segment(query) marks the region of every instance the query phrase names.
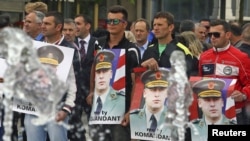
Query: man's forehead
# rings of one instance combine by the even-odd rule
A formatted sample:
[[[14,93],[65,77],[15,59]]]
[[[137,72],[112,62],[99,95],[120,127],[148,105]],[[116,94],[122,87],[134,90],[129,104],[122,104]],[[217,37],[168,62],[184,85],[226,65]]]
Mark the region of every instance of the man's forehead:
[[[166,22],[167,24],[167,19],[165,18],[159,17],[161,18],[156,18],[154,19],[154,23],[157,22],[164,22],[165,23]]]
[[[64,27],[70,29],[68,28],[72,29],[76,28],[75,24],[73,23],[64,23]]]
[[[224,30],[224,27],[221,25],[217,25],[215,26],[211,26],[209,30],[209,31],[213,31]]]
[[[54,21],[54,16],[47,16],[49,17],[45,17],[44,16],[43,21]]]
[[[123,18],[123,14],[121,13],[108,13],[107,17],[112,19],[117,18],[122,19]]]
[[[209,25],[211,23],[208,21],[201,21],[200,23],[203,25]]]
[[[26,18],[32,18],[36,16],[36,14],[32,12],[33,13],[29,13],[27,16],[26,14]]]
[[[81,16],[78,17],[77,18],[76,16],[75,21],[80,22],[84,22],[84,18]]]
[[[196,28],[201,31],[205,31],[207,29],[203,26],[200,26]]]

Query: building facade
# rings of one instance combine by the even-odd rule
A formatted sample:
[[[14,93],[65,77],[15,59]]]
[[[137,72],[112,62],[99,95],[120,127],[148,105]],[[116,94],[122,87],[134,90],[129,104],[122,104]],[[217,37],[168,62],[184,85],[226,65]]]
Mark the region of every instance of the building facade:
[[[129,15],[129,21],[131,22],[139,18],[146,18],[150,23],[155,14],[159,11],[168,11],[172,13],[175,17],[177,23],[185,19],[190,19],[194,21],[198,21],[204,18],[211,19],[215,19],[222,18],[228,21],[237,21],[239,18],[240,0],[0,0],[0,14],[6,13],[11,16],[11,22],[15,25],[19,26],[25,15],[24,10],[24,6],[27,2],[42,1],[48,4],[49,10],[56,10],[62,12],[66,18],[72,18],[76,15],[82,13],[89,15],[93,20],[93,25],[94,29],[99,28],[106,28],[105,20],[107,12],[107,8],[113,5],[118,4],[122,5],[128,9]],[[243,21],[250,21],[250,0],[244,0],[244,8],[243,12],[244,16]]]

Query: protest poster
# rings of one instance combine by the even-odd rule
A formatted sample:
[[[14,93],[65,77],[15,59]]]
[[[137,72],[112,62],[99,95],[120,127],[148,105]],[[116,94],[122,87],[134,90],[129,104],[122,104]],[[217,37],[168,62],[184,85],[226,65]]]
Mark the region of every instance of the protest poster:
[[[167,79],[169,70],[161,67],[158,71],[147,70],[146,68],[137,68],[134,69],[136,76],[136,80],[135,89],[133,95],[132,102],[130,110],[130,119],[131,137],[132,139],[149,140],[156,140],[161,141],[170,140],[170,137],[172,129],[165,125],[165,121],[167,109],[166,103],[167,97],[168,83]]]
[[[33,45],[37,50],[38,59],[39,59],[42,64],[41,59],[52,57],[55,57],[56,54],[58,58],[58,64],[55,65],[55,68],[56,74],[59,79],[60,80],[66,83],[67,78],[71,67],[73,67],[72,64],[73,57],[74,53],[74,49],[62,46],[55,45],[43,42],[37,41],[33,41]],[[15,97],[13,99],[13,108],[12,106],[13,111],[18,111],[16,112],[31,114],[36,115],[38,114],[36,110],[36,105],[35,103],[31,103],[31,101],[25,101],[23,98],[22,100]],[[42,54],[43,55],[49,55],[51,56],[41,56],[41,52]],[[8,65],[6,64],[1,64],[6,66]]]
[[[94,62],[95,68],[95,82],[93,102],[92,109],[89,120],[89,125],[96,124],[120,124],[124,116],[125,112],[125,66],[125,49],[107,49],[103,50],[99,50],[96,54]]]
[[[208,125],[232,125],[236,124],[236,120],[235,105],[234,100],[230,96],[234,89],[236,83],[236,79],[217,78],[201,77],[190,77],[190,81],[193,91],[193,95],[194,99],[192,104],[190,107],[190,122],[194,125],[191,129],[192,141],[203,141],[207,140],[208,136]]]

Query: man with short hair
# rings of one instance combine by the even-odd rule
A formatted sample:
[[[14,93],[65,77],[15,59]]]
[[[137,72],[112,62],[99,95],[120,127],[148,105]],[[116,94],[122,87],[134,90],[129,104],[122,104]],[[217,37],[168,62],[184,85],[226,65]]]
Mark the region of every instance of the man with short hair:
[[[170,57],[173,51],[178,50],[182,51],[185,55],[187,70],[187,74],[188,76],[192,75],[196,75],[197,70],[195,70],[194,63],[193,59],[194,59],[192,54],[187,47],[173,39],[172,37],[172,33],[174,29],[174,17],[171,13],[167,12],[158,12],[154,17],[153,24],[153,28],[156,39],[157,38],[158,42],[154,44],[152,44],[148,47],[143,56],[141,66],[146,67],[153,70],[158,70],[159,67],[171,68]]]
[[[48,133],[50,141],[68,141],[67,132],[67,128],[62,125],[57,123],[58,122],[63,122],[68,125],[69,114],[70,115],[72,109],[75,105],[74,101],[75,99],[76,89],[76,85],[74,71],[73,67],[72,65],[71,67],[66,81],[69,86],[69,87],[66,94],[65,93],[65,97],[63,100],[63,105],[61,109],[57,112],[55,119],[50,121],[43,125],[39,126],[33,125],[31,121],[35,118],[36,118],[36,116],[27,114],[25,114],[25,118],[24,120],[25,124],[25,128],[27,135],[27,140],[30,141],[46,141],[47,135],[46,137],[47,133]],[[63,24],[63,17],[61,13],[55,11],[51,11],[51,12],[46,13],[42,24],[42,32],[45,37],[45,42],[52,44],[57,45],[68,47],[74,49],[69,42],[67,42],[62,34]],[[74,61],[77,62],[77,60],[73,60],[73,65]],[[74,58],[76,58],[75,55]]]
[[[247,53],[250,58],[250,23],[249,25],[245,27],[242,33],[242,43],[240,47],[239,48],[241,51]]]
[[[250,100],[250,75],[249,70],[250,70],[249,66],[250,62],[249,58],[247,54],[243,53],[238,49],[231,45],[229,40],[231,33],[230,25],[224,20],[216,20],[211,22],[210,29],[208,34],[211,39],[212,46],[214,47],[202,53],[199,60],[199,75],[206,77],[216,77],[220,78],[220,77],[224,78],[237,79],[237,81],[234,90],[231,95],[235,102],[236,114],[238,124],[244,124],[244,116],[242,111],[244,110],[246,100]]]
[[[136,41],[136,44],[137,46],[140,50],[141,57],[142,59],[143,55],[149,44],[148,37],[150,30],[150,26],[149,24],[145,19],[141,18],[139,19],[137,19],[134,23],[134,33]]]
[[[210,38],[209,38],[207,33],[209,32],[210,26],[210,19],[202,19],[198,22],[206,28],[206,37],[205,42],[207,43],[211,43]]]
[[[242,30],[242,29],[240,25],[238,24],[240,23],[234,22],[229,22],[231,30],[231,34],[232,32],[230,39],[231,44],[236,47],[237,47],[237,48],[241,46],[242,42],[242,36],[241,38]]]
[[[45,15],[43,15],[45,14],[39,11],[33,11],[31,12],[27,15],[26,16],[24,20],[23,31],[25,31],[29,36],[35,40],[39,41],[43,41],[44,39],[44,37],[42,33],[41,34],[42,29],[42,27],[41,29],[43,19]]]
[[[98,39],[100,49],[125,49],[125,53],[126,57],[125,62],[126,65],[125,70],[125,77],[126,105],[125,103],[126,108],[124,118],[120,124],[112,124],[106,125],[108,124],[97,125],[93,128],[97,129],[97,133],[95,135],[96,140],[103,137],[101,133],[107,133],[104,135],[105,141],[126,141],[130,140],[129,117],[129,111],[132,94],[133,86],[135,82],[135,75],[133,72],[133,68],[138,67],[140,63],[140,53],[138,48],[133,43],[128,41],[125,37],[125,30],[127,26],[128,14],[126,9],[122,6],[118,5],[114,5],[109,8],[107,16],[107,30],[109,31],[109,35]],[[91,83],[90,93],[88,97],[88,103],[92,105],[93,94],[94,96],[94,90],[95,84],[93,83],[94,77],[94,71],[95,69],[93,65],[92,69],[91,78],[90,84]],[[108,133],[105,131],[110,131]]]
[[[208,43],[205,42],[206,36],[207,32],[206,34],[207,30],[206,32],[206,27],[199,23],[196,23],[195,26],[195,33],[196,37],[200,40],[203,46],[203,51],[205,51],[212,47],[212,45]]]
[[[181,33],[186,31],[190,31],[194,32],[195,30],[195,25],[193,21],[191,20],[185,20],[181,21],[179,29],[180,34]]]
[[[71,43],[75,43],[74,42],[76,35],[76,25],[73,19],[69,18],[65,19],[64,20],[63,30],[62,32],[65,37],[66,40]]]
[[[87,104],[86,99],[89,93],[90,85],[89,80],[90,82],[90,72],[92,64],[94,60],[94,54],[96,38],[91,35],[90,33],[91,31],[92,21],[88,16],[83,14],[78,14],[74,19],[74,25],[76,29],[75,32],[75,36],[74,40],[72,34],[73,44],[74,44],[79,55],[80,64],[79,68],[79,72],[76,75],[77,90],[75,104],[76,102],[76,106],[74,107],[72,115],[71,115],[69,120],[69,124],[73,125],[73,127],[69,132],[69,139],[72,141],[85,141],[85,135],[86,129],[83,128],[83,124],[82,117],[88,121],[90,114],[91,110],[91,106]],[[82,114],[84,110],[85,114]],[[72,22],[71,25],[73,24]]]
[[[77,93],[77,104],[81,105],[81,109],[84,110],[87,115],[88,118],[89,116],[91,111],[91,107],[86,103],[86,97],[88,96],[90,87],[90,82],[89,84],[90,78],[90,74],[92,65],[94,61],[94,52],[96,45],[96,38],[91,35],[92,20],[86,15],[82,14],[78,14],[74,19],[74,21],[76,25],[76,37],[74,41],[77,46],[78,46],[78,50],[80,54],[81,62],[81,86],[79,93]],[[81,113],[77,113],[81,115],[83,114]]]

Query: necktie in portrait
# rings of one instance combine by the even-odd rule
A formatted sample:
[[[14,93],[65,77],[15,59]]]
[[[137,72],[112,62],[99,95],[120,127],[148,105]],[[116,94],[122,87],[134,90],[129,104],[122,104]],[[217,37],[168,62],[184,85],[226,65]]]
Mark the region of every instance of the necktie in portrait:
[[[97,100],[96,104],[97,102],[97,107],[95,113],[97,115],[99,115],[102,109],[102,101],[100,97],[99,98],[98,96]]]
[[[150,129],[152,132],[155,132],[157,127],[157,121],[154,115],[152,113],[152,115],[150,119],[151,122]]]

